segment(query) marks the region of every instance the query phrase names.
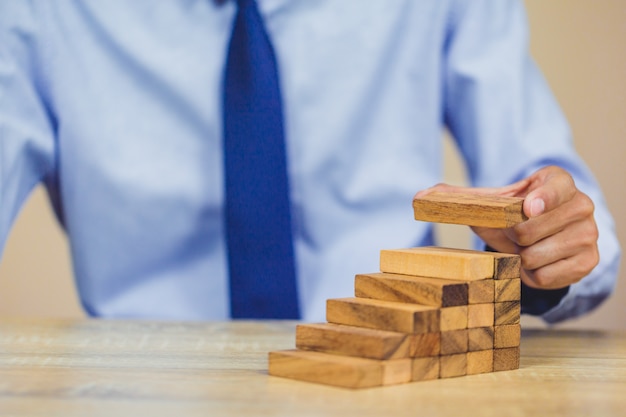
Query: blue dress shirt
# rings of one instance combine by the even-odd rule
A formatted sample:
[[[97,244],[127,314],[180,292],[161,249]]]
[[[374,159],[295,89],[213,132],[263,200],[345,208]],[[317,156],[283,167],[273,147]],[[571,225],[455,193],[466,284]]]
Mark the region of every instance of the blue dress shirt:
[[[78,290],[85,309],[94,316],[187,319],[227,319],[229,306],[223,219],[224,205],[220,95],[226,50],[236,6],[232,1],[188,0],[0,1],[0,246],[4,243],[17,212],[35,185],[45,181],[58,216],[69,236]],[[560,303],[542,316],[548,321],[557,321],[586,312],[606,298],[614,286],[620,253],[612,221],[596,182],[574,150],[566,121],[527,52],[528,33],[523,7],[519,1],[371,0],[270,0],[258,2],[277,55],[283,93],[300,302],[304,320],[324,320],[325,299],[352,295],[354,274],[378,270],[379,249],[433,244],[432,226],[413,220],[411,202],[414,192],[442,181],[442,127],[450,129],[465,159],[473,186],[499,186],[519,179],[550,163],[570,170],[578,186],[594,200],[600,237],[601,262],[589,276],[572,286]]]

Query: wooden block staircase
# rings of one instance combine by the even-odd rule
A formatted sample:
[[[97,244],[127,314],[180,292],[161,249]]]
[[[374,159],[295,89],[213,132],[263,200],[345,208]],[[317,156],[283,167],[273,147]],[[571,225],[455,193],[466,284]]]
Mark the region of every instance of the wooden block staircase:
[[[363,388],[518,369],[520,354],[520,273],[521,263],[518,255],[435,247],[421,247],[404,249],[382,250],[380,256],[380,272],[355,275],[355,297],[327,300],[327,323],[297,325],[295,350],[269,352],[269,375],[348,388]],[[481,196],[465,196],[455,203],[453,196],[439,195],[415,204],[416,219],[452,222],[460,221],[508,227],[522,220],[520,200],[489,196],[486,200],[487,214],[480,212]]]

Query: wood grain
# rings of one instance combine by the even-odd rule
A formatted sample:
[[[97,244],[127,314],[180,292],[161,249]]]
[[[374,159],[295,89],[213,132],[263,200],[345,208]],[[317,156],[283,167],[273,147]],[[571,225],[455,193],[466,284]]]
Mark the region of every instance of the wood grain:
[[[382,273],[374,273],[370,274],[360,274],[355,277],[355,296],[390,301],[414,303],[438,307],[447,307],[464,305],[468,304],[468,286],[466,282],[425,277],[416,277],[405,275]]]
[[[471,375],[485,373],[493,372],[493,362],[494,352],[492,348],[487,350],[473,351],[467,353],[467,375]]]
[[[459,354],[449,355],[440,356],[440,378],[446,378],[462,376],[467,374],[467,353],[463,353]]]
[[[511,370],[518,369],[520,364],[520,347],[510,347],[512,348],[495,349],[493,350],[494,354],[494,363],[493,361],[494,372]]]
[[[409,333],[429,333],[438,332],[440,325],[440,311],[435,307],[360,298],[344,298],[327,300],[327,321],[332,323]]]
[[[468,328],[485,327],[494,326],[494,313],[495,307],[494,303],[485,303],[483,304],[474,304],[468,305]]]
[[[434,192],[413,200],[414,218],[421,221],[456,224],[495,228],[509,228],[528,219],[523,212],[523,198],[505,197],[493,195],[483,195],[464,193],[454,193]]]
[[[398,274],[468,281],[480,280],[494,277],[494,257],[489,252],[452,250],[447,248],[431,247],[414,248],[390,250],[382,250],[380,254],[380,267],[382,272]]]
[[[520,323],[520,319],[521,307],[520,301],[507,301],[503,302],[499,302],[494,304],[494,325],[516,324]]]
[[[441,346],[440,355],[447,355],[468,352],[468,329],[461,329],[463,330],[441,331]]]
[[[521,301],[521,278],[515,278],[513,279],[495,280],[494,294],[495,302],[514,301]]]
[[[491,327],[482,327],[472,328],[468,329],[468,351],[472,351],[491,350],[494,348],[494,327],[490,326]]]
[[[626,333],[617,331],[587,331],[562,328],[523,329],[520,369],[461,378],[403,384],[381,389],[350,390],[268,376],[268,352],[292,348],[297,322],[279,320],[203,322],[136,320],[67,320],[32,318],[9,319],[0,317],[0,379],[2,386],[2,415],[84,417],[147,415],[151,417],[183,416],[282,417],[305,416],[401,416],[419,413],[443,417],[455,417],[470,414],[541,416],[548,410],[555,416],[581,417],[598,415],[622,416],[626,407]]]
[[[521,275],[521,258],[519,255],[502,253],[496,252],[492,252],[494,257],[495,263],[495,272],[494,277],[496,280],[501,279],[506,279],[519,278]]]
[[[366,328],[325,323],[318,324],[304,324],[296,326],[296,348],[303,350],[309,350],[335,354],[383,360],[413,357],[412,350],[416,349],[416,342],[412,340],[409,334]]]
[[[429,249],[433,250],[442,249],[449,253],[455,252],[459,254],[482,254],[491,256],[494,260],[494,273],[492,278],[497,280],[500,279],[505,279],[520,278],[521,274],[521,259],[520,255],[489,251],[479,251],[467,249],[435,247],[424,247],[424,249]]]
[[[427,357],[414,359],[412,363],[412,381],[418,381],[431,380],[439,378],[439,359],[438,355],[433,357]]]
[[[517,347],[520,345],[521,337],[521,328],[520,324],[513,324],[509,325],[500,325],[494,327],[494,348],[502,348]]]
[[[466,329],[468,326],[468,308],[467,304],[462,306],[446,307],[440,308],[440,330],[445,331],[462,329]]]
[[[270,352],[268,371],[269,375],[348,388],[361,388],[404,383],[411,381],[413,368],[411,359],[399,359],[382,361],[369,359],[333,355],[319,352],[292,350]]]
[[[493,303],[495,300],[495,284],[493,279],[483,279],[485,280],[480,280],[468,282],[468,303],[470,304]]]
[[[411,340],[410,355],[412,357],[418,358],[423,357],[438,356],[440,352],[440,343],[441,335],[440,331],[435,333],[426,333],[410,334],[409,336]]]

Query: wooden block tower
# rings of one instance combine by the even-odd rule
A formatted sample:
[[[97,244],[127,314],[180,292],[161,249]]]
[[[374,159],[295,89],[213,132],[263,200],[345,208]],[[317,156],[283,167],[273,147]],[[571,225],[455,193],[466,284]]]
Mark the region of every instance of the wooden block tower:
[[[350,388],[362,388],[515,369],[519,368],[520,346],[520,256],[497,253],[432,247],[380,251],[380,272],[355,275],[355,297],[327,300],[327,323],[298,325],[296,331],[296,349],[269,353],[269,374],[294,379]],[[521,199],[438,193],[414,200],[415,219],[419,220],[457,223],[490,227],[507,227],[525,220],[521,208]]]

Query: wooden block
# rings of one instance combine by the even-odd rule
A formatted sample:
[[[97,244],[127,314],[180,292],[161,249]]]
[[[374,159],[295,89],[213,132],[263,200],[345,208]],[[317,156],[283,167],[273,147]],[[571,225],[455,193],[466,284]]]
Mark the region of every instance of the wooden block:
[[[398,274],[468,281],[480,280],[494,277],[494,256],[488,252],[451,250],[446,248],[428,247],[391,250],[382,250],[380,256],[380,267],[382,272]]]
[[[410,356],[416,358],[434,356],[438,356],[440,352],[440,341],[441,335],[440,331],[435,333],[409,334],[410,340],[411,338]]]
[[[327,323],[318,324],[304,324],[296,326],[296,348],[303,350],[310,350],[335,354],[375,359],[393,359],[410,357],[415,343],[408,334],[375,329],[371,329]]]
[[[318,324],[304,324],[296,326],[296,348],[303,350],[311,350],[340,355],[354,356],[373,359],[396,359],[409,357],[414,358],[434,356],[438,356],[440,352],[440,332],[433,333],[411,334],[328,323],[320,323]]]
[[[460,353],[462,354],[447,355],[439,357],[440,361],[440,378],[444,378],[462,376],[467,374],[467,353]]]
[[[495,326],[494,331],[494,348],[504,348],[517,347],[520,345],[521,335],[521,328],[520,324],[512,324],[510,325],[503,325]]]
[[[492,348],[487,350],[483,350],[470,352],[467,353],[467,375],[472,375],[476,374],[493,372],[493,362],[494,352]]]
[[[494,327],[482,327],[472,328],[468,329],[468,351],[473,352],[471,351],[492,350],[494,347]]]
[[[463,306],[445,307],[440,309],[440,329],[442,332],[451,330],[466,329],[468,322],[468,305]]]
[[[468,351],[468,329],[459,330],[445,331],[441,332],[441,344],[440,355],[449,355],[454,354],[463,353]]]
[[[495,272],[494,277],[496,280],[501,279],[506,279],[519,278],[521,275],[521,258],[519,255],[493,252],[494,257],[495,261]]]
[[[468,286],[466,282],[434,278],[382,273],[374,273],[370,274],[358,274],[355,279],[355,296],[390,301],[413,303],[439,307],[447,307],[464,305],[468,304]]]
[[[434,192],[413,200],[414,218],[422,221],[457,224],[495,228],[509,228],[528,219],[523,212],[523,198],[496,196],[498,195],[481,195],[465,193],[454,193]]]
[[[485,327],[494,326],[494,303],[485,303],[483,304],[474,304],[468,305],[468,328]]]
[[[494,263],[494,274],[492,278],[497,280],[500,279],[505,279],[520,278],[521,274],[521,259],[520,255],[488,251],[478,251],[465,249],[451,248],[438,248],[426,247],[423,249],[442,249],[450,253],[455,252],[459,254],[485,254],[493,257]]]
[[[482,280],[468,282],[468,304],[472,304],[493,303],[495,300],[495,284],[493,279],[486,279]]]
[[[412,365],[412,377],[411,381],[419,381],[430,380],[439,378],[439,357],[435,356],[436,357],[432,357],[418,358],[413,360]]]
[[[520,301],[507,301],[503,302],[499,302],[494,304],[494,314],[495,312],[494,321],[495,325],[516,324],[520,323],[520,319],[521,307]]]
[[[510,347],[512,348],[494,349],[494,359],[493,363],[494,371],[502,371],[518,369],[520,360],[520,347]]]
[[[512,279],[494,280],[495,286],[495,302],[514,301],[519,301],[521,298],[521,279],[519,278]]]
[[[408,333],[431,333],[439,331],[440,323],[440,311],[435,307],[385,301],[362,298],[344,298],[327,300],[327,321],[332,323],[371,328]]]
[[[269,366],[268,371],[270,375],[349,388],[361,388],[403,383],[411,381],[413,360],[411,359],[377,360],[335,355],[310,351],[286,350],[286,351],[269,352]]]

